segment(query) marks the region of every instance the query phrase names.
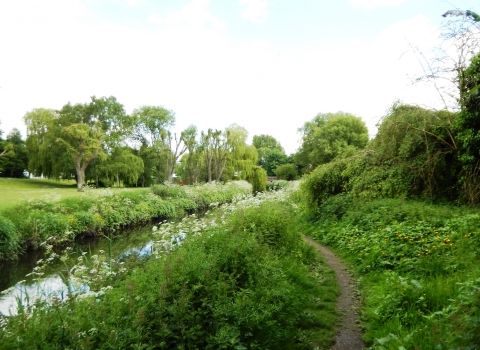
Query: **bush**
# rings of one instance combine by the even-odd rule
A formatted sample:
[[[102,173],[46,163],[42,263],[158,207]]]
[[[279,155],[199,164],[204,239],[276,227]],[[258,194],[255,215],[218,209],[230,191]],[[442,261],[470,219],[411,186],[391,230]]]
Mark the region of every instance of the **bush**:
[[[289,184],[290,183],[286,180],[277,180],[269,182],[266,185],[266,189],[270,191],[277,191],[286,188]]]
[[[297,179],[298,175],[296,168],[294,164],[285,164],[276,168],[276,172],[275,172],[277,179],[291,181]]]

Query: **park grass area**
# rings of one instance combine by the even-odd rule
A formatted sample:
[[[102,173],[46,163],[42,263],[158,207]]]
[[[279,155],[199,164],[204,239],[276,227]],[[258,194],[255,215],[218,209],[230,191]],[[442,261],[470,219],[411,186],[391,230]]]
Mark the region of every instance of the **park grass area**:
[[[23,201],[32,200],[57,201],[65,198],[82,196],[85,193],[77,191],[76,182],[72,180],[32,179],[0,178],[0,211],[22,203]],[[133,188],[129,190],[140,190],[143,188]],[[88,191],[94,191],[96,190],[90,189]],[[115,190],[123,190],[121,189],[112,189]]]

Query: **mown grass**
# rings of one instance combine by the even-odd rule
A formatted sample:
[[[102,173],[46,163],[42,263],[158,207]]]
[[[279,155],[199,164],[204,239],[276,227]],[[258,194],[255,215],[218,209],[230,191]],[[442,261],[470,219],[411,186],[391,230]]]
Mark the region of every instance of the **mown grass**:
[[[364,301],[362,314],[365,330],[365,340],[375,349],[474,349],[480,346],[480,266],[477,261],[480,250],[480,214],[478,209],[445,205],[436,205],[401,199],[385,199],[361,201],[345,194],[327,199],[310,219],[316,222],[315,236],[318,240],[333,247],[354,267],[360,278]]]
[[[185,220],[177,224],[166,224],[155,230],[158,251],[148,260],[127,262],[121,273],[115,273],[116,262],[110,263],[108,259],[97,257],[86,266],[82,260],[78,266],[66,270],[80,272],[90,281],[91,291],[81,294],[70,292],[65,302],[58,298],[47,302],[38,301],[34,308],[24,307],[17,316],[0,319],[0,349],[40,349],[70,348],[93,349],[287,349],[328,349],[332,342],[336,318],[335,301],[338,290],[334,274],[303,239],[304,226],[298,219],[298,212],[288,199],[265,201],[258,196],[222,208],[219,212],[200,220]]]
[[[84,192],[77,192],[76,183],[74,180],[64,180],[32,179],[0,178],[0,211],[20,204],[28,200],[41,200],[52,201],[64,199],[64,198],[84,196]],[[131,188],[130,191],[141,190],[143,188]],[[113,191],[121,191],[125,189],[115,189],[114,187]],[[100,190],[89,189],[89,191],[99,191]]]

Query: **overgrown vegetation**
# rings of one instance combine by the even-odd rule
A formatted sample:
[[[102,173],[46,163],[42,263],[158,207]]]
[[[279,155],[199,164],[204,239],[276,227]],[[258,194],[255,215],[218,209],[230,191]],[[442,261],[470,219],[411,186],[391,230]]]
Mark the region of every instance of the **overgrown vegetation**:
[[[480,248],[480,216],[477,206],[480,202],[478,161],[479,157],[478,90],[479,83],[478,72],[479,61],[478,45],[469,46],[463,40],[470,35],[478,35],[478,28],[470,32],[464,28],[450,37],[473,50],[462,53],[470,57],[468,65],[463,65],[466,56],[461,57],[455,71],[459,92],[459,112],[429,110],[396,102],[381,122],[375,138],[364,149],[348,154],[342,154],[313,170],[301,184],[302,196],[306,201],[308,219],[317,227],[311,233],[320,241],[333,247],[353,266],[360,279],[363,298],[363,319],[365,330],[365,339],[373,349],[477,349],[480,345],[480,269],[478,263]],[[453,11],[455,15],[463,16],[465,12]]]
[[[329,198],[318,207],[316,229],[311,233],[320,241],[336,248],[356,270],[360,277],[364,299],[363,318],[365,330],[365,339],[376,349],[397,349],[402,346],[406,349],[446,349],[478,346],[480,310],[478,306],[480,302],[479,286],[480,272],[477,259],[480,248],[480,216],[477,210],[460,207],[434,205],[402,199],[380,199],[367,201],[348,195],[341,194]]]
[[[153,229],[156,239],[154,255],[148,260],[128,261],[123,266],[104,257],[95,257],[89,262],[82,258],[64,279],[69,285],[68,299],[57,298],[36,301],[24,306],[16,316],[0,318],[0,347],[5,349],[44,348],[71,348],[94,349],[130,348],[185,349],[326,349],[331,345],[335,320],[334,304],[337,288],[333,272],[325,268],[314,251],[303,242],[303,224],[298,221],[298,210],[286,193],[282,191],[244,197],[199,220],[186,219],[177,224],[167,223]],[[76,284],[90,283],[90,291],[75,288]]]

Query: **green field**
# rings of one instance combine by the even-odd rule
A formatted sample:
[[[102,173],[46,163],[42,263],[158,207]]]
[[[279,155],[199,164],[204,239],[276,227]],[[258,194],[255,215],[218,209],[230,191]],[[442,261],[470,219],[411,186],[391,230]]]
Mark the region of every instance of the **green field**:
[[[26,179],[4,178],[0,178],[0,211],[30,199],[40,199],[54,201],[69,197],[81,196],[85,193],[77,191],[75,180],[57,180],[59,181],[48,179]]]

